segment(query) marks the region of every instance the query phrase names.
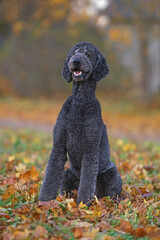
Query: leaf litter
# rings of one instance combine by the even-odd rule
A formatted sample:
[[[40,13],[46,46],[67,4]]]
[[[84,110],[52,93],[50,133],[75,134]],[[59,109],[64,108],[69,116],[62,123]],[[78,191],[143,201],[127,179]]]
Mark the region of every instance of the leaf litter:
[[[41,239],[103,239],[107,240],[114,239],[149,239],[158,240],[160,235],[160,146],[152,143],[146,143],[141,146],[123,139],[111,140],[111,147],[112,150],[111,157],[117,166],[123,179],[123,190],[121,196],[115,199],[111,199],[108,197],[99,200],[95,197],[92,206],[88,207],[82,203],[78,206],[76,205],[77,194],[74,190],[74,198],[69,198],[58,195],[55,200],[47,202],[38,202],[38,195],[40,187],[44,174],[45,167],[51,146],[51,141],[50,137],[39,133],[27,131],[17,131],[1,130],[0,140],[1,148],[0,185],[1,183],[0,194],[0,239],[7,240],[17,240],[30,239],[34,240]],[[70,165],[67,163],[66,168]]]

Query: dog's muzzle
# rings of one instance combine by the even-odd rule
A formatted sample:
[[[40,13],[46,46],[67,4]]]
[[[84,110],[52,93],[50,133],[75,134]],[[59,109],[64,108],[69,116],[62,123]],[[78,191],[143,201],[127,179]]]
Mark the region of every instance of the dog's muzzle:
[[[73,55],[70,60],[69,63],[69,69],[72,73],[72,80],[75,81],[85,81],[91,73],[92,69],[92,67],[91,63],[83,53],[80,53]]]

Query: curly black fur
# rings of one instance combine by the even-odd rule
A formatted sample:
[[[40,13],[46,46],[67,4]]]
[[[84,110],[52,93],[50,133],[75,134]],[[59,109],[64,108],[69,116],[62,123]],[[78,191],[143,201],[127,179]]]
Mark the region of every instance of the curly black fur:
[[[49,159],[39,197],[39,200],[46,201],[56,198],[57,192],[60,186],[61,194],[65,193],[70,194],[73,189],[78,189],[78,204],[82,201],[86,203],[92,200],[95,194],[100,198],[107,196],[120,195],[122,186],[121,178],[114,163],[110,162],[110,154],[109,145],[106,128],[101,117],[101,108],[99,103],[95,96],[96,82],[105,77],[109,72],[106,60],[99,50],[92,43],[81,42],[72,47],[64,63],[63,76],[68,82],[73,81],[73,87],[72,94],[65,102],[59,115],[53,133],[53,148]],[[67,152],[71,167],[64,172],[64,166],[67,160]]]

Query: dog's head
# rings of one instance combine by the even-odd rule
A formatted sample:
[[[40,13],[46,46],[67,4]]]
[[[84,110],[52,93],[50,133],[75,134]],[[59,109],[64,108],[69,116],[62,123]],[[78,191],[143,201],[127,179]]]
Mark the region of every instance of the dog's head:
[[[86,42],[80,42],[73,46],[70,51],[65,61],[64,66],[63,73],[63,77],[68,81],[66,82],[77,81],[84,81],[88,79],[91,76],[93,80],[98,81],[105,77],[109,72],[108,66],[106,60],[102,54],[93,44]]]

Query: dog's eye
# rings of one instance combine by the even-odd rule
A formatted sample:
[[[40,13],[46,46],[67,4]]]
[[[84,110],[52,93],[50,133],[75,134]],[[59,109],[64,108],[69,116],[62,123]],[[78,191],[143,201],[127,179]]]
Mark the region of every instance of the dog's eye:
[[[90,56],[87,52],[86,55],[87,57],[91,57]]]

